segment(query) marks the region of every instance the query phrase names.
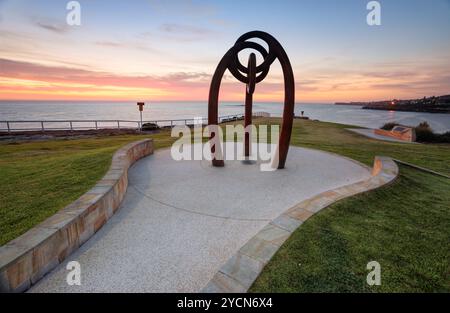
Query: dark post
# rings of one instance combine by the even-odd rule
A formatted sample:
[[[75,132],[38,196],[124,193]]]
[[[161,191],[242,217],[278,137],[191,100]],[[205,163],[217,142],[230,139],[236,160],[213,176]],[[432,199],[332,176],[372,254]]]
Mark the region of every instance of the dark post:
[[[256,56],[253,52],[249,55],[248,66],[249,74],[248,72],[249,82],[246,87],[245,111],[244,123],[245,131],[245,155],[246,157],[250,156],[251,152],[251,143],[252,137],[250,125],[252,125],[252,111],[253,95],[255,88],[255,76],[256,60]]]
[[[145,104],[144,102],[138,102],[137,105],[139,109],[140,115],[140,131],[142,132],[143,121],[142,116],[143,108]]]

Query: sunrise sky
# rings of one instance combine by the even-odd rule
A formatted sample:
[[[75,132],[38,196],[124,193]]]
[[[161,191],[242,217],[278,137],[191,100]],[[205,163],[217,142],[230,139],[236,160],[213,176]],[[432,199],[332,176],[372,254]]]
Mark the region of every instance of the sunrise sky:
[[[218,62],[239,36],[247,31],[260,30],[269,32],[281,42],[291,60],[296,80],[296,101],[301,102],[325,102],[378,100],[396,98],[412,98],[450,93],[450,0],[381,0],[381,26],[367,26],[367,0],[243,1],[136,0],[130,1],[81,0],[81,26],[69,26],[66,22],[66,0],[0,0],[0,99],[43,100],[197,100],[206,101],[211,77]],[[282,78],[279,64],[275,63],[265,81],[256,87],[255,101],[280,101],[283,96]],[[221,100],[243,100],[245,87],[227,74],[221,94]],[[244,52],[240,57],[247,59]]]

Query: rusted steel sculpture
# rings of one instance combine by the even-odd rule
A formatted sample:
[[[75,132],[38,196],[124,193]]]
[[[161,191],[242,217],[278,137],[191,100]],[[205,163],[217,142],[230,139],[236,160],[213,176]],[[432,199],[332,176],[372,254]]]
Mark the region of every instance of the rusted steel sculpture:
[[[224,166],[221,148],[219,142],[218,117],[218,99],[221,81],[224,74],[227,69],[231,72],[234,77],[241,82],[246,84],[245,115],[244,122],[246,126],[251,125],[252,121],[252,109],[253,95],[256,84],[264,80],[268,73],[271,65],[278,58],[282,68],[284,79],[284,108],[281,129],[281,133],[277,149],[278,155],[278,169],[284,168],[289,146],[292,128],[294,114],[295,88],[294,78],[292,68],[286,52],[281,45],[274,37],[267,33],[260,31],[252,31],[243,35],[238,39],[233,47],[228,50],[219,63],[216,69],[211,82],[209,94],[208,109],[208,125],[210,132],[211,145],[212,161],[213,166]],[[238,57],[238,53],[245,49],[251,49],[255,50],[261,54],[264,60],[260,65],[256,66],[256,57],[254,53],[250,53],[247,67],[243,66]],[[246,132],[245,137],[245,156],[250,156],[251,138],[250,134]],[[247,40],[257,38],[266,42],[268,46],[268,51],[258,43]]]

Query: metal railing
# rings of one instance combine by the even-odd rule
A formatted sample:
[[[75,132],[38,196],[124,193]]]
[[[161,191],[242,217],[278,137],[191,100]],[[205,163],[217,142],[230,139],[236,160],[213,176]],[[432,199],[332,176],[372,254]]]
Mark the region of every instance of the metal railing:
[[[0,121],[0,132],[7,132],[42,131],[40,132],[63,130],[76,130],[121,129],[141,129],[141,121],[131,120],[103,120],[97,119],[95,120],[14,120],[4,120]],[[179,125],[193,125],[198,122],[199,118],[185,118],[183,119],[175,119],[151,120],[143,121],[143,124],[150,123],[156,124],[160,127],[173,127]],[[245,116],[242,114],[237,114],[233,115],[219,116],[219,123],[227,122],[235,120],[241,119]],[[262,117],[267,117],[271,114],[264,112],[256,112],[252,115]],[[203,122],[208,119],[202,118]]]

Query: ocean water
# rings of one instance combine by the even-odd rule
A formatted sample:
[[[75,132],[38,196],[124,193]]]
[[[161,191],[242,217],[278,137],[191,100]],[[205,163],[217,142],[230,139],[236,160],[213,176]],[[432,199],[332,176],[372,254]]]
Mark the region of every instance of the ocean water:
[[[135,102],[109,102],[41,101],[0,101],[0,121],[46,120],[122,120],[139,121],[139,112]],[[294,112],[299,115],[301,111],[312,119],[373,128],[381,127],[384,123],[396,121],[402,124],[414,126],[426,120],[436,132],[450,131],[450,114],[425,113],[370,110],[364,110],[357,106],[325,104],[317,104],[297,103]],[[143,114],[144,121],[175,119],[192,119],[196,117],[207,117],[207,102],[146,102]],[[221,102],[219,106],[219,116],[245,113],[243,104],[235,102]],[[253,112],[261,111],[268,112],[275,116],[282,116],[283,107],[282,103],[254,103]],[[39,127],[37,123],[25,125],[16,123],[12,128],[25,127]],[[68,126],[62,123],[50,123],[50,126]],[[0,129],[6,129],[6,124],[0,122]],[[136,126],[136,123],[127,123],[131,126]],[[106,123],[101,126],[112,126]],[[79,126],[74,123],[74,127]]]

